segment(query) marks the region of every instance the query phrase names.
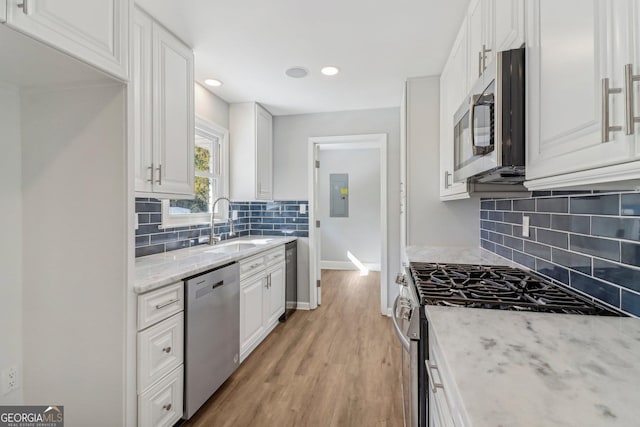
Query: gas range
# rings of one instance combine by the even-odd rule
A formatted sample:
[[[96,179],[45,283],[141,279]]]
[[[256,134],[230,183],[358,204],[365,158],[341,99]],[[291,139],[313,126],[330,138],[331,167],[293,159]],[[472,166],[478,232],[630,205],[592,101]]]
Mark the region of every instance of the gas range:
[[[551,282],[532,272],[510,267],[481,265],[423,263],[413,262],[409,267],[420,305],[436,305],[540,312],[574,314],[620,316],[621,314]]]

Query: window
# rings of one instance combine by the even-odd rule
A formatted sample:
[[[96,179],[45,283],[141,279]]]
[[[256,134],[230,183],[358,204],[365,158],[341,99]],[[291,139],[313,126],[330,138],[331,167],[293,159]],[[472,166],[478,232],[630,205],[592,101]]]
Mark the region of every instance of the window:
[[[195,137],[195,177],[194,182],[195,198],[182,200],[162,200],[162,228],[177,227],[200,224],[209,224],[212,205],[216,198],[228,195],[228,140],[229,134],[226,129],[200,118],[196,116]],[[225,221],[228,214],[228,206],[226,202],[221,202],[216,206],[215,221]]]

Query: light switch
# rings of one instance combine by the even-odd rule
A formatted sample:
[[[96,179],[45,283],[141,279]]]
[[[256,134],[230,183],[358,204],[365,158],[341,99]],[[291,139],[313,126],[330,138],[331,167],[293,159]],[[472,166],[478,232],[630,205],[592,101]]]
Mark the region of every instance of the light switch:
[[[237,210],[233,210],[232,212],[231,210],[232,216],[232,220],[237,220],[238,218],[238,212]]]
[[[138,230],[139,228],[139,215],[137,212],[135,215],[135,221],[134,219],[135,225],[135,230]]]
[[[301,214],[305,214],[307,209],[306,210],[307,205],[305,204],[300,204],[299,207],[299,213]]]

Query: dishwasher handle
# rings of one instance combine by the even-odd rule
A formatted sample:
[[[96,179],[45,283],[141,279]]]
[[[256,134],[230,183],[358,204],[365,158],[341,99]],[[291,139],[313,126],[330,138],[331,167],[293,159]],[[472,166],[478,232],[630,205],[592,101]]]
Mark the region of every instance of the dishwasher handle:
[[[216,283],[212,284],[206,284],[208,285],[202,287],[195,292],[195,299],[198,299],[203,297],[211,293],[215,289],[219,287],[224,285],[224,280],[221,280]],[[204,283],[202,282],[201,282],[197,284]]]

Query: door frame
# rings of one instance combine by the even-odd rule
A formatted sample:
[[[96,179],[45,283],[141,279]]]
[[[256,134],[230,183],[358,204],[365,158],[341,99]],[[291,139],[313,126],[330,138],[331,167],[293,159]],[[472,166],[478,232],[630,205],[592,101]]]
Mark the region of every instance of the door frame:
[[[320,278],[320,243],[319,232],[315,225],[317,220],[316,203],[317,194],[316,171],[316,163],[320,146],[329,147],[333,144],[353,144],[353,148],[364,148],[362,144],[368,144],[370,148],[379,149],[380,157],[380,228],[381,250],[380,293],[380,311],[382,315],[389,316],[388,303],[388,218],[387,200],[388,196],[387,185],[388,172],[387,167],[387,154],[388,136],[385,132],[381,134],[367,134],[336,136],[312,137],[308,139],[308,181],[309,206],[309,265],[310,309],[317,309],[319,303],[317,282]]]

